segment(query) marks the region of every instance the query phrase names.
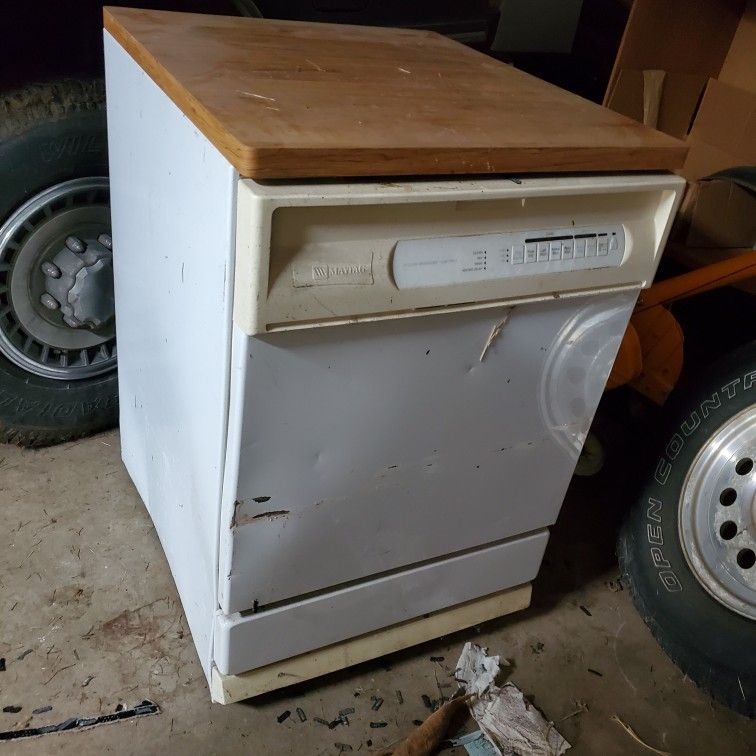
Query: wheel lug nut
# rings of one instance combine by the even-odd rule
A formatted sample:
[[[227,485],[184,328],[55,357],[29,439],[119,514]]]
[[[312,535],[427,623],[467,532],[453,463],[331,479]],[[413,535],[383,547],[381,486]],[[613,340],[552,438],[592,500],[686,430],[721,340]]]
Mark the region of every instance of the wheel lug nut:
[[[98,240],[107,250],[112,250],[112,240],[110,235],[103,233],[98,236]]]
[[[59,308],[59,304],[50,294],[46,293],[40,297],[40,301],[42,305],[51,310],[55,310]]]
[[[67,237],[65,244],[67,248],[73,252],[78,253],[82,253],[86,250],[86,245],[79,238],[72,236]]]
[[[59,268],[52,262],[47,261],[42,264],[41,269],[44,274],[49,277],[56,279],[61,276],[61,272]]]

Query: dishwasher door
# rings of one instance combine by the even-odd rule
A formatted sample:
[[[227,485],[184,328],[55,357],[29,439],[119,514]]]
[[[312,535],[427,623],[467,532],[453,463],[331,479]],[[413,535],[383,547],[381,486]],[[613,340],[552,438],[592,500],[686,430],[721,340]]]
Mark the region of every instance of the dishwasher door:
[[[543,528],[555,520],[637,296],[637,290],[549,300],[515,306],[248,336],[236,328],[232,348],[232,376],[225,499],[231,500],[221,527],[219,604],[225,613],[256,609],[493,544]],[[502,574],[501,587],[513,584]]]

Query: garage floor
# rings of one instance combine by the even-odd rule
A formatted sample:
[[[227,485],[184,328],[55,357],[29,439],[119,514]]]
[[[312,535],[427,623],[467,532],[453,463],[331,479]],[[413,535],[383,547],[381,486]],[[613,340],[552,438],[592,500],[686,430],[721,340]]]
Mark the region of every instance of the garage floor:
[[[0,543],[0,656],[6,658],[6,671],[0,671],[0,707],[21,707],[19,712],[0,712],[0,730],[41,726],[76,716],[92,716],[149,699],[161,705],[160,715],[2,745],[4,753],[147,754],[330,754],[345,750],[381,753],[413,728],[412,722],[428,714],[421,697],[452,691],[450,674],[465,640],[472,639],[512,661],[512,678],[558,726],[578,754],[650,754],[610,718],[616,714],[650,745],[673,754],[754,754],[756,724],[712,703],[665,658],[636,614],[620,581],[612,553],[621,484],[614,478],[574,481],[528,611],[247,703],[224,707],[212,704],[156,534],[120,461],[117,432],[87,440],[33,453],[0,445],[0,509],[4,525]],[[356,709],[348,723],[331,730],[313,720],[316,716],[330,721],[347,706]],[[371,711],[371,695],[385,699],[379,711]],[[295,708],[301,708],[308,719],[301,723]],[[280,724],[276,719],[288,710],[292,714]]]

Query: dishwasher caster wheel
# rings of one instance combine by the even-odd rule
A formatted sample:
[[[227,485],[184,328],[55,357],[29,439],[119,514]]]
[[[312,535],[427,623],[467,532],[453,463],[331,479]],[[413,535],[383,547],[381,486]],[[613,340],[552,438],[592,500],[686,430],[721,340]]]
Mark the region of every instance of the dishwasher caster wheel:
[[[654,461],[650,481],[625,521],[620,535],[618,551],[621,566],[637,609],[664,650],[686,675],[726,706],[750,717],[756,713],[756,492],[756,341],[720,360],[673,404],[672,424],[665,438],[666,444]]]

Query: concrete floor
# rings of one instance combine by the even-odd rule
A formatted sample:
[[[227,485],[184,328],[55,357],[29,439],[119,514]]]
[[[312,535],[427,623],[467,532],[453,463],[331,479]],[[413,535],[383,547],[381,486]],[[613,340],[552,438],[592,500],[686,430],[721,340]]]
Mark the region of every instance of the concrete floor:
[[[3,753],[142,754],[332,754],[347,744],[355,751],[381,753],[413,728],[412,721],[428,715],[420,696],[438,697],[439,685],[445,692],[464,640],[473,639],[512,661],[512,678],[558,726],[578,754],[648,754],[610,718],[615,713],[651,745],[674,754],[754,754],[756,724],[711,702],[666,659],[633,609],[627,591],[621,589],[613,556],[617,481],[575,480],[550,546],[530,610],[247,703],[224,707],[210,703],[208,692],[156,534],[120,461],[117,432],[87,440],[35,452],[0,446],[0,509],[4,525],[0,542],[0,656],[6,658],[6,670],[0,673],[0,707],[21,706],[19,713],[0,713],[0,730],[54,723],[73,716],[91,716],[150,698],[162,707],[160,715],[2,745]],[[332,719],[344,707],[355,707],[349,725],[329,730],[312,718]],[[386,699],[379,712],[369,709],[372,694]],[[293,715],[280,724],[276,718],[288,709]],[[294,713],[297,706],[307,714],[303,724]],[[368,725],[377,720],[388,724],[378,730]],[[52,710],[34,715],[32,710],[47,706]],[[584,704],[588,710],[570,716]]]

